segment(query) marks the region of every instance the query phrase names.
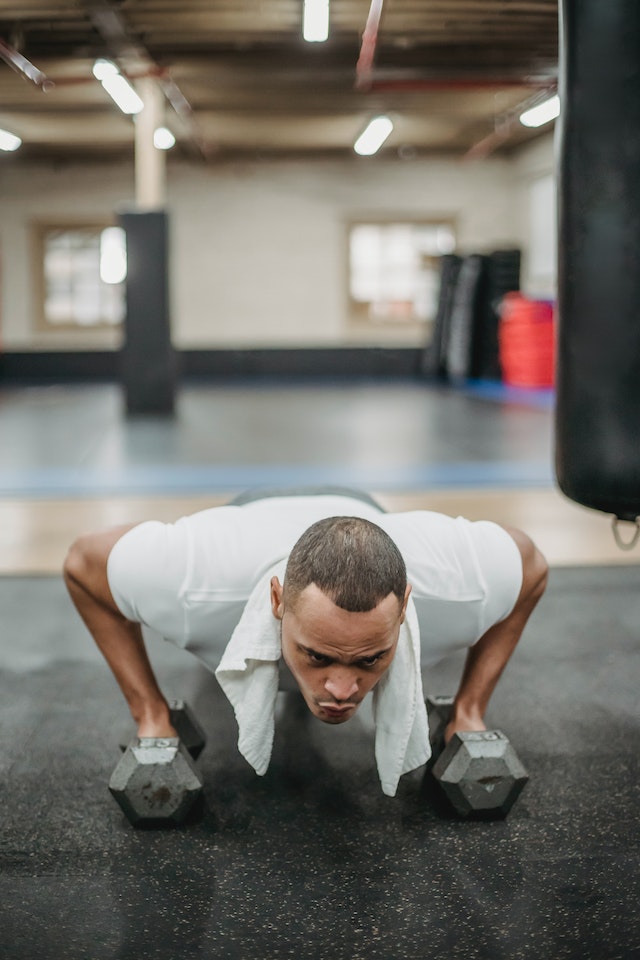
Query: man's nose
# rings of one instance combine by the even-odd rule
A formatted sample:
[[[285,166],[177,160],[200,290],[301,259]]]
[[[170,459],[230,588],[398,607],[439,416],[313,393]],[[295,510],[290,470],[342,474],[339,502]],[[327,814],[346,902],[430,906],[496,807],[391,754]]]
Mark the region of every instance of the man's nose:
[[[337,701],[347,701],[358,691],[358,683],[354,672],[347,670],[332,670],[325,683],[325,690]]]

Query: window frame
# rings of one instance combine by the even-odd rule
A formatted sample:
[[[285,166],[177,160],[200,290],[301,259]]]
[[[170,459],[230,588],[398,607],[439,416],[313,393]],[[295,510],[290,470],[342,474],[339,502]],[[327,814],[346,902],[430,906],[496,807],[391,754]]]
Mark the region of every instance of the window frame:
[[[458,231],[457,216],[453,214],[439,213],[434,215],[426,214],[418,215],[414,214],[390,213],[373,214],[369,212],[363,215],[351,214],[345,223],[345,288],[348,328],[352,331],[368,332],[372,333],[377,331],[386,336],[394,332],[404,335],[411,333],[429,332],[436,315],[424,321],[416,318],[405,321],[386,319],[375,320],[359,315],[362,304],[353,298],[351,291],[351,250],[350,241],[353,228],[362,225],[382,226],[403,225],[425,227],[448,227],[451,231],[455,241],[454,253],[458,243]]]
[[[93,324],[82,324],[70,322],[52,323],[46,320],[45,311],[46,280],[45,273],[46,235],[53,231],[93,230],[100,232],[107,228],[120,225],[115,217],[104,216],[100,217],[55,218],[39,219],[30,223],[32,258],[32,270],[34,297],[34,330],[41,334],[55,335],[57,333],[68,335],[73,333],[84,337],[103,336],[106,331],[120,332],[123,328],[124,322],[112,323],[105,319]]]

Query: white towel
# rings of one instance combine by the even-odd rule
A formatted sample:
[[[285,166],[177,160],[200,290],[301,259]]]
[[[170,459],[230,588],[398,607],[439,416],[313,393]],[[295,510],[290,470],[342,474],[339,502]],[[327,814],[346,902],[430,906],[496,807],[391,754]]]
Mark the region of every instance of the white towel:
[[[286,564],[284,560],[263,577],[254,589],[215,672],[220,685],[234,708],[239,730],[238,749],[259,775],[265,775],[273,747],[275,709],[281,652],[279,623],[273,615],[270,600],[270,579],[276,575],[283,583]],[[382,791],[389,796],[395,796],[400,776],[426,763],[431,754],[420,667],[420,638],[416,611],[410,598],[404,623],[401,627],[396,654],[388,670],[373,691],[373,713],[375,725],[375,754]]]

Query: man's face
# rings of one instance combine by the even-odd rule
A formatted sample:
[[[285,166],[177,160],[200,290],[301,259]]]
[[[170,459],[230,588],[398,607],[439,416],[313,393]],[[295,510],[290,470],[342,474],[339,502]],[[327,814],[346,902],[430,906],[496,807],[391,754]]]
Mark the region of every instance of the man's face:
[[[400,626],[404,620],[410,589],[409,585],[402,604],[394,594],[389,594],[372,611],[353,613],[338,607],[314,583],[305,588],[291,608],[283,605],[283,587],[275,576],[271,582],[271,598],[273,614],[281,622],[282,654],[312,714],[327,723],[340,724],[351,718],[364,698],[389,668],[397,647]]]

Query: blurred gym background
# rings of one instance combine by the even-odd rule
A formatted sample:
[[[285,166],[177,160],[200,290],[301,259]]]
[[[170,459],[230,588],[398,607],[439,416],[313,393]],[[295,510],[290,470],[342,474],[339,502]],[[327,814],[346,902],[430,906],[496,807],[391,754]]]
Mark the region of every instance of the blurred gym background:
[[[618,560],[606,518],[568,503],[553,489],[553,322],[556,274],[554,155],[558,45],[557,3],[490,0],[386,3],[356,0],[162,4],[155,2],[0,2],[0,398],[0,566],[3,571],[55,571],[77,528],[152,515],[168,517],[264,482],[349,482],[381,493],[390,507],[430,506],[517,523],[531,530],[554,562]]]

